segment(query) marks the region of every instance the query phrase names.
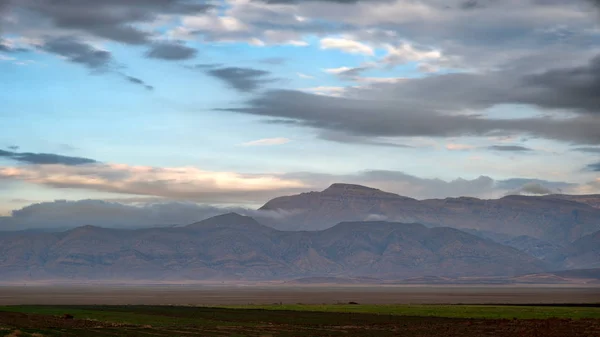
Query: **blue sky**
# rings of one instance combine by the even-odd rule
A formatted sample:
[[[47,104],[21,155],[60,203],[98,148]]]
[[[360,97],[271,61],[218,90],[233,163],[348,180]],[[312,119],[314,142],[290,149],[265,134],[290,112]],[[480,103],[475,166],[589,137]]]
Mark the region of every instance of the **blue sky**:
[[[474,2],[425,0],[359,1],[349,3],[321,0],[272,4],[259,0],[199,1],[171,0],[162,7],[149,0],[137,0],[130,3],[87,1],[57,5],[48,0],[0,1],[0,158],[0,216],[33,203],[57,200],[99,199],[124,203],[185,201],[203,204],[254,207],[275,196],[322,189],[335,182],[364,184],[416,198],[439,198],[467,195],[485,198],[500,197],[508,193],[600,193],[599,165],[600,125],[598,91],[600,60],[600,19],[592,1],[554,1],[545,5],[537,1]]]

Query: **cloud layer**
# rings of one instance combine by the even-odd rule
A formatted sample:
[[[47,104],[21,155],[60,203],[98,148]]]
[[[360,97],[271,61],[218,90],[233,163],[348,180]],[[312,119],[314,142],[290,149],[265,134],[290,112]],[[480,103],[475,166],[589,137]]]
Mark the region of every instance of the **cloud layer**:
[[[0,159],[5,158],[24,163],[31,164],[58,164],[62,165],[73,166],[98,163],[97,161],[89,158],[73,157],[54,154],[43,153],[39,153],[17,152],[0,150]],[[11,146],[11,149],[18,150],[18,147]]]

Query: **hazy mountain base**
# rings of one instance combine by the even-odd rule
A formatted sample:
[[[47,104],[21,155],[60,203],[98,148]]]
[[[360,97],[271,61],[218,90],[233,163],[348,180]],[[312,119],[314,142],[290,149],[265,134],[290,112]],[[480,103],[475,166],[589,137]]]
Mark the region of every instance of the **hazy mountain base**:
[[[279,280],[318,276],[353,277],[366,276],[395,280],[428,275],[455,278],[469,276],[487,277],[494,276],[512,276],[546,271],[547,267],[543,262],[513,248],[451,228],[428,228],[422,225],[378,222],[344,223],[320,232],[283,232],[258,224],[254,219],[234,214],[229,214],[209,219],[183,228],[156,228],[137,230],[106,229],[88,226],[61,233],[15,233],[0,237],[0,274],[4,280],[79,279],[93,280],[130,279],[166,281],[174,280]]]

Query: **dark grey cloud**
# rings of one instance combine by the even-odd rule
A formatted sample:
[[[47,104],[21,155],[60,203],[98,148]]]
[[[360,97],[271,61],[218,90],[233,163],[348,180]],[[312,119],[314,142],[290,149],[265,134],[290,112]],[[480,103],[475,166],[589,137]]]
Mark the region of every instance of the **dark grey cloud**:
[[[572,183],[552,181],[538,179],[516,178],[511,179],[496,181],[496,187],[501,190],[505,190],[510,191],[506,194],[536,194],[540,195],[543,194],[562,193],[576,187],[577,185]]]
[[[128,81],[131,83],[139,85],[150,91],[154,90],[154,87],[148,84],[142,80],[138,78],[123,74],[123,77]]]
[[[203,70],[214,69],[223,67],[223,64],[215,63],[211,63],[213,64],[201,64],[189,65],[183,66],[186,68],[192,70]]]
[[[70,62],[82,65],[90,69],[95,73],[114,73],[119,75],[126,79],[130,83],[141,86],[148,90],[154,90],[153,86],[146,83],[141,79],[127,75],[117,69],[122,66],[117,65],[111,53],[104,50],[100,50],[85,42],[73,36],[65,36],[67,37],[50,38],[45,41],[39,48],[44,51],[66,58]]]
[[[424,92],[406,97],[406,100],[395,100],[393,95],[385,99],[353,99],[330,97],[294,91],[277,90],[268,92],[256,98],[251,99],[246,107],[222,110],[251,114],[282,120],[287,124],[345,133],[353,136],[368,137],[412,137],[419,136],[442,137],[473,136],[496,136],[504,134],[524,133],[535,136],[585,144],[600,144],[600,120],[590,115],[566,120],[542,118],[500,119],[489,119],[473,116],[442,114],[428,104],[436,105],[443,102],[435,101],[434,94],[428,95]],[[427,103],[421,97],[428,97]]]
[[[494,145],[496,146],[492,146],[488,147],[488,149],[496,151],[517,152],[528,152],[533,150],[531,149],[523,146],[509,145]]]
[[[51,38],[45,41],[40,47],[44,51],[64,57],[71,62],[80,64],[96,71],[108,71],[113,64],[114,61],[110,52],[97,49],[75,37],[70,36],[66,37]]]
[[[596,147],[583,147],[581,148],[576,148],[572,150],[578,152],[591,153],[600,153],[600,148]]]
[[[587,168],[588,170],[596,172],[600,172],[600,162],[598,163],[596,163],[588,165]]]
[[[584,66],[561,68],[533,74],[511,71],[499,71],[484,73],[457,73],[436,75],[390,83],[372,85],[367,88],[349,89],[345,92],[345,97],[330,97],[289,90],[270,91],[249,100],[246,106],[227,110],[267,117],[271,119],[284,120],[288,124],[344,133],[354,136],[369,137],[407,137],[420,136],[443,137],[519,134],[581,144],[600,144],[600,94],[600,58],[595,58]],[[551,111],[566,109],[581,113],[571,118],[534,117],[513,119],[497,119],[476,115],[455,114],[467,110],[483,110],[500,104],[527,104]]]
[[[517,190],[509,193],[507,193],[511,195],[520,194],[545,195],[557,193],[561,193],[560,192],[559,190],[553,190],[539,183],[531,182],[527,183]]]
[[[180,42],[160,42],[152,45],[151,49],[146,53],[146,57],[152,58],[173,61],[185,60],[194,58],[197,54],[197,50],[189,47]]]
[[[312,1],[315,2],[325,2],[341,4],[355,4],[361,2],[367,3],[372,2],[392,2],[396,0],[254,0],[254,1],[267,3],[270,4],[295,4],[300,3],[305,1],[308,2]]]
[[[20,162],[31,164],[58,164],[72,166],[90,164],[97,163],[97,161],[92,159],[79,157],[62,156],[62,155],[42,153],[17,152],[0,150],[0,158],[6,158]]]
[[[600,55],[594,58],[586,65],[567,68],[550,70],[540,74],[525,76],[522,80],[523,89],[529,90],[529,92],[525,92],[522,98],[523,103],[528,103],[537,105],[548,108],[559,108],[574,109],[587,112],[600,114]]]
[[[268,82],[274,81],[268,77],[271,73],[268,71],[250,68],[232,67],[223,67],[225,68],[210,69],[206,71],[207,74],[223,81],[236,90],[243,92],[252,92]]]
[[[105,0],[101,1],[95,0],[61,1],[53,0],[19,0],[12,4],[18,9],[25,10],[38,16],[43,20],[48,19],[58,28],[76,31],[84,31],[92,35],[128,44],[145,44],[150,42],[153,34],[136,27],[136,24],[151,22],[161,14],[183,14],[190,15],[202,13],[213,7],[205,1],[163,0]]]
[[[15,151],[19,150],[20,147],[15,145],[11,145],[13,146],[8,146],[7,148],[13,151]]]
[[[460,3],[459,8],[460,8],[464,10],[471,10],[484,7],[484,5],[481,0],[467,0]]]
[[[378,146],[388,147],[402,149],[410,149],[415,147],[408,145],[404,144],[396,143],[389,141],[358,136],[354,136],[343,133],[328,131],[323,131],[317,136],[321,139],[340,143],[349,144],[360,144]]]

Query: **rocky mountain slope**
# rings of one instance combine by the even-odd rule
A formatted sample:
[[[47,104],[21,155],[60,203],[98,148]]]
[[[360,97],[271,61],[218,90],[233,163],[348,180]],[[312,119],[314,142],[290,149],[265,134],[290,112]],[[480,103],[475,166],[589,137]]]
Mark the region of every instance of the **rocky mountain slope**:
[[[374,219],[401,222],[417,222],[431,227],[440,226],[494,232],[512,237],[526,236],[560,245],[566,245],[582,237],[600,229],[600,208],[596,208],[592,196],[579,202],[577,198],[568,198],[564,196],[545,196],[541,197],[523,196],[509,196],[494,200],[484,200],[467,197],[425,200],[421,201],[358,185],[335,184],[321,192],[313,192],[277,198],[266,203],[260,210],[281,212],[287,216],[274,219],[260,218],[261,222],[282,230],[322,230],[344,221],[362,221]]]
[[[107,280],[221,280],[245,279],[252,280],[287,279],[303,277],[354,277],[365,276],[392,279],[429,276],[448,277],[475,276],[508,276],[545,271],[545,265],[538,260],[515,249],[450,228],[428,228],[422,225],[380,222],[342,223],[326,230],[313,232],[283,232],[261,225],[253,219],[235,214],[227,214],[184,227],[131,230],[109,229],[87,226],[60,233],[13,233],[0,235],[0,273],[2,281],[19,280],[80,279]]]
[[[582,238],[569,245],[564,251],[564,260],[562,264],[569,269],[583,269],[600,268],[600,231],[598,231]]]

